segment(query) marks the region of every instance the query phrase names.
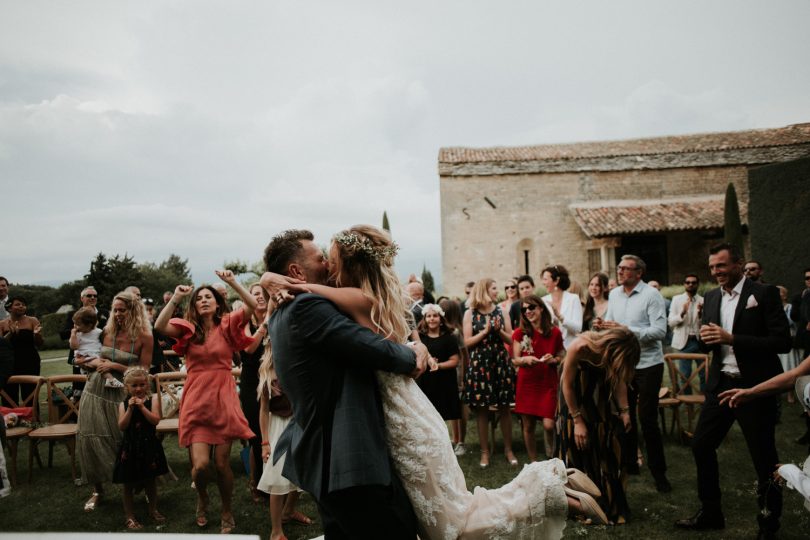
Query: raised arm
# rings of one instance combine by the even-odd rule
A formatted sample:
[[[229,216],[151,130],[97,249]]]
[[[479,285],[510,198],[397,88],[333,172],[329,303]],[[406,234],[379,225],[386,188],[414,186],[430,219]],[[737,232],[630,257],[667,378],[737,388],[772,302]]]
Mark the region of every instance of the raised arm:
[[[217,270],[215,272],[218,277],[234,289],[240,297],[244,304],[245,320],[250,319],[257,306],[256,300],[242,284],[237,281],[235,276],[231,270]]]
[[[190,295],[193,291],[193,287],[189,285],[177,285],[171,298],[162,309],[154,325],[156,331],[168,337],[177,339],[183,336],[182,330],[169,325],[169,320],[171,319],[176,307],[180,305],[184,298]]]

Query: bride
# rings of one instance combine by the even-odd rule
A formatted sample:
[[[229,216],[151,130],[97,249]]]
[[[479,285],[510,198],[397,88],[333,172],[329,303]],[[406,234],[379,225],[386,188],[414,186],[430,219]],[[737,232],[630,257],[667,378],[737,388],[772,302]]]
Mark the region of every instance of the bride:
[[[419,535],[422,540],[486,539],[503,538],[528,539],[554,539],[561,538],[567,514],[583,514],[595,523],[607,523],[607,519],[592,496],[599,496],[599,489],[580,471],[569,469],[558,459],[528,464],[511,482],[498,489],[475,488],[472,493],[468,490],[442,418],[413,380],[405,376],[378,371],[377,376],[383,404],[387,441],[395,469],[410,499],[419,523]],[[410,335],[408,302],[392,264],[398,247],[386,232],[368,225],[357,225],[334,235],[330,251],[330,279],[337,287],[312,284],[277,274],[265,273],[260,280],[270,299],[277,302],[291,299],[291,294],[310,292],[324,296],[354,320],[389,339],[401,343]]]

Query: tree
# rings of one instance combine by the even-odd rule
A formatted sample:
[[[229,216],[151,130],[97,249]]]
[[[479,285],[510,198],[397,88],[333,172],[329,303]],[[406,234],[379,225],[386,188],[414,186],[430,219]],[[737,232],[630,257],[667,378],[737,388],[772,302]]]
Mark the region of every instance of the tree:
[[[729,183],[725,194],[724,215],[724,240],[728,243],[737,246],[741,253],[744,253],[744,247],[742,227],[736,191],[733,183]]]
[[[157,303],[162,303],[162,294],[166,291],[173,291],[178,284],[191,284],[192,281],[187,259],[181,259],[177,254],[171,254],[166,260],[157,265],[151,262],[143,263],[137,266],[141,276],[141,281],[135,284],[141,288],[142,297],[154,299]]]
[[[434,279],[430,271],[429,271],[424,264],[421,276],[423,286],[426,291],[432,294],[435,292],[435,284]]]
[[[114,296],[128,286],[133,285],[141,286],[143,280],[141,272],[133,257],[126,254],[122,257],[116,254],[112,259],[100,252],[95,260],[91,262],[89,273],[84,276],[86,284],[94,286],[98,293],[98,305],[106,307],[110,305]]]
[[[388,212],[384,211],[382,221],[382,228],[391,234],[390,233],[390,227],[388,218],[387,213]]]

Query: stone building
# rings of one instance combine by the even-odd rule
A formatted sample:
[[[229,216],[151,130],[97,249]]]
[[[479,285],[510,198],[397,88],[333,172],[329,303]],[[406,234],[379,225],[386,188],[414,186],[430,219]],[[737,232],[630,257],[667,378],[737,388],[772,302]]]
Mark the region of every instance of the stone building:
[[[724,194],[729,181],[735,185],[743,224],[748,223],[749,169],[810,156],[810,122],[781,128],[616,141],[515,147],[471,148],[441,148],[439,156],[444,291],[460,296],[465,282],[488,276],[500,281],[526,272],[537,278],[542,268],[550,264],[564,264],[581,284],[599,269],[615,277],[615,265],[623,253],[635,253],[649,265],[646,280],[655,279],[665,284],[680,282],[686,272],[696,271],[707,280],[706,255],[708,246],[722,238]]]

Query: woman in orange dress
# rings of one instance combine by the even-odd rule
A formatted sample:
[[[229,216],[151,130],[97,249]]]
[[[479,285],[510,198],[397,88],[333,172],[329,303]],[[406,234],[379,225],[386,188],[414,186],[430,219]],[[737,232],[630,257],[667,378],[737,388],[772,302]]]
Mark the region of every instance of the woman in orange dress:
[[[244,303],[244,307],[230,314],[224,297],[211,286],[202,286],[193,291],[191,286],[179,285],[156,321],[155,330],[178,341],[172,348],[179,354],[184,355],[188,376],[184,387],[179,416],[179,444],[189,449],[193,478],[198,494],[196,522],[199,527],[207,526],[206,513],[209,501],[207,492],[209,457],[213,446],[218,486],[222,500],[221,519],[221,534],[231,533],[235,526],[232,509],[233,477],[229,462],[232,441],[238,439],[249,439],[254,436],[242,412],[234,380],[231,374],[233,355],[252,343],[252,338],[245,335],[245,328],[257,304],[255,298],[237,282],[231,271],[216,271],[217,275],[237,292]],[[174,310],[187,295],[191,298],[183,319],[171,318]]]

